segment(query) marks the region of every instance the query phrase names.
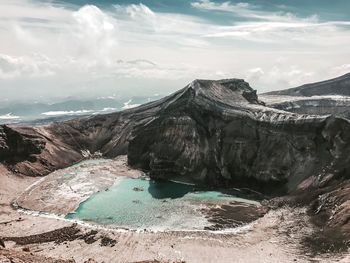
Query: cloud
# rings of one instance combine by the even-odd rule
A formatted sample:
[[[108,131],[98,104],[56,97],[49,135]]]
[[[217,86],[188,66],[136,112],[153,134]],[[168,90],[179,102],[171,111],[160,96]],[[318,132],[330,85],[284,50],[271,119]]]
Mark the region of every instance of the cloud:
[[[336,76],[344,75],[345,74],[350,72],[350,63],[348,64],[343,64],[339,66],[333,67],[331,70],[332,74]]]
[[[23,77],[44,77],[51,76],[55,74],[55,69],[56,65],[55,65],[46,57],[39,55],[35,55],[31,57],[13,57],[8,55],[0,54],[0,78],[6,79],[10,79],[15,78],[20,76]]]
[[[248,18],[250,20],[243,22],[237,22],[231,25],[216,27],[214,32],[204,35],[205,37],[214,38],[234,38],[254,42],[279,43],[296,42],[307,43],[311,45],[322,45],[323,42],[329,45],[337,44],[337,45],[349,43],[350,38],[349,31],[350,21],[320,21],[319,17],[315,14],[305,17],[299,17],[292,13],[283,11],[275,12],[262,10],[257,6],[252,5],[248,3],[238,3],[236,4],[229,2],[218,3],[207,0],[199,0],[201,1],[191,3],[193,7],[202,10],[210,10],[231,13],[238,17]]]
[[[232,77],[247,78],[254,87],[265,90],[291,87],[305,81],[314,81],[346,71],[349,59],[350,47],[349,21],[334,21],[312,14],[302,17],[284,11],[276,12],[263,10],[260,6],[244,3],[203,1],[195,0],[186,14],[170,10],[161,12],[144,4],[115,5],[107,9],[93,5],[80,6],[57,3],[26,0],[3,0],[0,4],[0,92],[9,97],[15,97],[19,94],[18,90],[28,89],[26,96],[42,94],[69,94],[82,91],[101,96],[101,89],[106,90],[106,94],[140,92],[144,95],[157,92],[175,90],[195,78],[223,78]],[[222,21],[214,20],[218,12],[226,14]],[[277,61],[281,57],[286,58]]]
[[[291,87],[295,87],[303,84],[313,82],[315,78],[315,72],[311,71],[307,71],[303,70],[300,66],[296,65],[288,65],[288,63],[281,63],[277,62],[281,59],[277,59],[275,65],[268,67],[260,67],[254,68],[247,70],[245,75],[248,82],[252,83],[259,91],[267,90],[266,87],[269,87],[270,90],[277,89],[277,90]],[[318,79],[321,76],[317,76]]]
[[[348,28],[343,28],[350,26],[350,21],[325,21],[321,22],[317,14],[302,18],[291,13],[282,11],[276,12],[260,10],[258,6],[253,6],[247,3],[240,3],[236,4],[229,2],[218,3],[207,0],[202,0],[197,2],[193,2],[192,6],[201,10],[213,10],[222,12],[231,13],[238,17],[248,18],[250,20],[243,22],[237,22],[231,25],[217,27],[215,31],[203,36],[210,38],[236,39],[253,42],[264,43],[286,44],[291,42],[295,43],[297,42],[315,46],[319,46],[326,42],[329,45],[339,45],[349,43],[350,38],[348,32]]]
[[[201,1],[191,3],[192,7],[199,9],[207,10],[211,10],[227,12],[240,13],[240,12],[249,10],[254,7],[254,6],[248,3],[240,3],[234,4],[228,1],[227,2],[219,3],[213,2],[209,0],[199,0]]]
[[[264,11],[259,9],[259,7],[248,3],[231,3],[230,1],[219,3],[213,2],[209,0],[199,0],[201,1],[191,3],[192,7],[202,10],[206,10],[219,11],[228,13],[232,13],[240,17],[244,17],[253,19],[269,21],[276,21],[280,22],[285,21],[304,20],[309,21],[317,21],[318,17],[315,15],[313,15],[304,19],[300,19],[293,14],[289,12],[280,11],[278,12]]]
[[[197,39],[204,33],[209,32],[208,29],[211,25],[207,21],[194,16],[176,13],[156,12],[152,11],[150,8],[143,4],[133,4],[131,5],[114,5],[115,9],[115,14],[125,34],[128,31],[132,36],[137,38],[141,37],[143,41],[158,42],[161,46],[165,41],[168,45],[170,43],[175,44],[178,46],[196,46],[200,42],[201,46],[206,39]],[[187,41],[182,41],[185,37]]]
[[[145,17],[147,18],[156,16],[154,12],[144,4],[140,3],[141,4],[132,4],[126,7],[125,9],[127,14],[129,14],[132,18],[141,17]],[[119,7],[118,6],[114,6],[117,8]],[[122,7],[120,6],[119,6],[120,9]]]
[[[72,13],[74,19],[72,36],[76,45],[76,57],[78,56],[83,57],[84,60],[98,59],[103,60],[109,60],[109,56],[113,56],[113,50],[117,48],[118,37],[117,26],[117,21],[112,17],[106,14],[97,7],[92,5],[87,5]]]
[[[77,11],[72,13],[79,27],[90,34],[97,35],[99,39],[101,36],[109,33],[114,30],[115,26],[115,20],[110,17],[104,13],[98,8],[92,5],[86,5],[81,8]]]
[[[262,68],[258,67],[257,68],[253,68],[248,70],[248,75],[247,73],[246,77],[249,82],[253,82],[255,83],[259,81],[264,77],[265,73]]]

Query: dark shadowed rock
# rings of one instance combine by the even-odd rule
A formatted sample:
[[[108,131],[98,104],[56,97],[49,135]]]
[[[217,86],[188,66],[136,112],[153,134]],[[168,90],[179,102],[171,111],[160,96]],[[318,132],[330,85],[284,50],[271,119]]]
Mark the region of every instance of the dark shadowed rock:
[[[55,154],[56,159],[65,159],[67,165],[78,159],[79,152],[86,149],[92,152],[101,151],[104,156],[113,157],[127,153],[129,165],[148,171],[153,178],[173,179],[213,186],[226,186],[247,187],[267,193],[285,193],[296,189],[301,182],[312,175],[323,174],[323,171],[339,171],[347,169],[350,129],[349,121],[338,118],[301,115],[280,111],[263,106],[253,89],[245,81],[237,79],[215,81],[207,80],[195,80],[183,89],[163,99],[121,112],[73,120],[41,127],[22,129],[23,138],[31,131],[30,145],[35,145],[33,140],[42,140],[46,148],[40,153],[36,152],[36,158],[43,161],[50,160],[45,166],[56,166],[51,157]],[[16,166],[25,165],[20,159]]]
[[[53,136],[45,126],[41,127],[11,127],[4,125],[0,125],[0,161],[6,165],[11,170],[15,172],[31,176],[36,176],[45,175],[56,169],[65,167],[81,159],[81,155],[78,149],[76,150],[72,147],[64,143],[59,137]]]
[[[0,158],[9,162],[16,162],[20,160],[27,159],[35,159],[34,154],[40,154],[45,147],[45,141],[41,139],[36,134],[26,133],[21,133],[5,125],[0,126]]]
[[[10,127],[14,132],[14,139],[8,139],[8,132],[2,132],[0,136],[1,140],[2,162],[24,174],[35,175],[44,175],[55,169],[67,166],[82,158],[81,151],[88,150],[92,153],[99,151],[106,157],[114,157],[124,154],[128,154],[128,163],[132,166],[149,172],[150,176],[157,179],[171,179],[214,187],[230,186],[250,188],[269,195],[279,195],[298,192],[308,205],[316,200],[319,194],[327,193],[334,194],[339,202],[332,202],[333,206],[344,206],[337,215],[344,226],[331,223],[329,214],[331,210],[327,208],[325,224],[347,230],[349,221],[346,215],[350,206],[341,196],[348,196],[349,187],[342,191],[336,191],[341,184],[348,185],[350,169],[350,124],[348,120],[332,116],[322,116],[292,113],[264,106],[248,83],[240,79],[217,80],[195,80],[184,88],[165,98],[120,112],[79,119],[31,128]],[[8,126],[0,126],[5,131]],[[35,160],[30,161],[31,156],[35,156]],[[17,154],[23,156],[19,160]],[[7,163],[10,158],[12,163]]]
[[[152,177],[164,179],[175,179],[214,186],[231,185],[239,187],[248,187],[268,193],[279,192],[287,192],[297,188],[298,184],[311,175],[321,173],[323,169],[335,169],[334,165],[343,166],[343,160],[348,158],[346,154],[335,155],[336,144],[333,136],[345,136],[350,127],[348,122],[342,119],[312,116],[303,116],[275,110],[264,107],[257,102],[250,102],[243,95],[247,88],[243,81],[241,89],[229,89],[227,84],[219,81],[198,80],[193,82],[173,98],[167,100],[167,107],[160,112],[156,118],[134,131],[128,149],[129,163],[133,166],[149,171]],[[227,80],[237,84],[238,80]]]

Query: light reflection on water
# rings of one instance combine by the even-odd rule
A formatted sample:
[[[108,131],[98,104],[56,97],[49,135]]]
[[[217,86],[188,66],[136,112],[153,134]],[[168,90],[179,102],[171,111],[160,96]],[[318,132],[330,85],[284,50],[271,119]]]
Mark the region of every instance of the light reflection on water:
[[[140,228],[145,228],[155,230],[201,230],[209,224],[203,215],[201,214],[200,209],[205,202],[216,202],[220,203],[229,201],[238,200],[235,196],[236,192],[232,191],[223,193],[215,191],[198,191],[194,186],[170,182],[147,180],[141,178],[135,179],[120,176],[109,190],[100,192],[92,195],[86,201],[82,202],[76,211],[67,215],[66,219],[77,219],[89,221],[93,221],[100,224],[109,225],[114,225],[133,229]]]

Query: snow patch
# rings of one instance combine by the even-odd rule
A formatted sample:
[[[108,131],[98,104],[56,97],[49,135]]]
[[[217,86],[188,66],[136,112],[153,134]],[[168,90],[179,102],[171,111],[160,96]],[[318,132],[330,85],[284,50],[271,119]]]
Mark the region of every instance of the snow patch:
[[[50,111],[42,113],[42,115],[50,116],[54,116],[71,115],[77,115],[89,113],[94,112],[91,110],[79,110],[77,111]]]
[[[1,115],[0,114],[0,119],[5,120],[11,120],[18,119],[21,117],[17,116],[11,114],[13,113],[7,113],[9,114]]]
[[[125,102],[124,101],[124,106],[122,108],[123,110],[128,109],[134,108],[139,106],[142,104],[129,104],[133,101],[130,99],[129,101]]]

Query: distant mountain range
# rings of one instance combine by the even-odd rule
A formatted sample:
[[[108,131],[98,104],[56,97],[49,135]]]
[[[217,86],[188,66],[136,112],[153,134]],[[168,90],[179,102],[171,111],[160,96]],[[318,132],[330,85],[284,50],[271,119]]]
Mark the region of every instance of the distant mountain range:
[[[277,91],[275,91],[264,93],[264,95],[276,95],[299,96],[310,96],[333,95],[339,95],[350,96],[350,73],[345,74],[339,77],[328,80],[323,81],[309,84],[305,84],[301,86],[294,88]]]
[[[151,178],[189,183],[214,189],[221,188],[247,188],[261,193],[269,197],[278,196],[286,199],[276,199],[271,208],[287,204],[305,206],[316,226],[330,233],[338,233],[347,242],[350,237],[349,219],[350,203],[350,121],[336,116],[322,116],[292,113],[273,108],[263,103],[248,83],[240,79],[226,79],[224,80],[195,80],[182,89],[164,98],[135,107],[136,100],[126,101],[123,107],[132,109],[106,114],[102,114],[46,125],[30,126],[0,125],[0,163],[15,173],[31,176],[43,176],[55,170],[72,165],[83,158],[82,152],[96,154],[109,158],[126,155],[130,166],[147,173]],[[313,92],[320,94],[314,87]]]
[[[2,107],[0,105],[0,124],[9,123],[42,123],[61,120],[71,119],[78,116],[92,115],[122,110],[138,106],[141,104],[149,102],[160,98],[159,94],[148,97],[141,97],[121,98],[107,97],[92,99],[75,99],[69,98],[63,101],[54,103],[30,103],[18,102],[6,105]]]
[[[90,99],[86,99],[68,98],[62,101],[53,103],[43,102],[25,102],[3,103],[0,107],[0,124],[13,123],[17,123],[40,124],[71,119],[81,116],[86,116],[112,112],[135,107],[148,102],[156,100],[162,97],[161,95],[154,95],[149,97],[143,96],[127,98],[105,97]],[[336,78],[319,82],[304,85],[294,88],[264,93],[259,96],[268,106],[278,109],[304,114],[316,114],[320,115],[331,114],[337,114],[343,117],[350,117],[350,73],[349,73]]]
[[[350,73],[349,73],[342,76],[332,79],[315,83],[307,84],[294,88],[283,90],[270,92],[260,95],[259,98],[265,102],[267,106],[277,109],[300,114],[319,115],[332,115],[350,119]]]

